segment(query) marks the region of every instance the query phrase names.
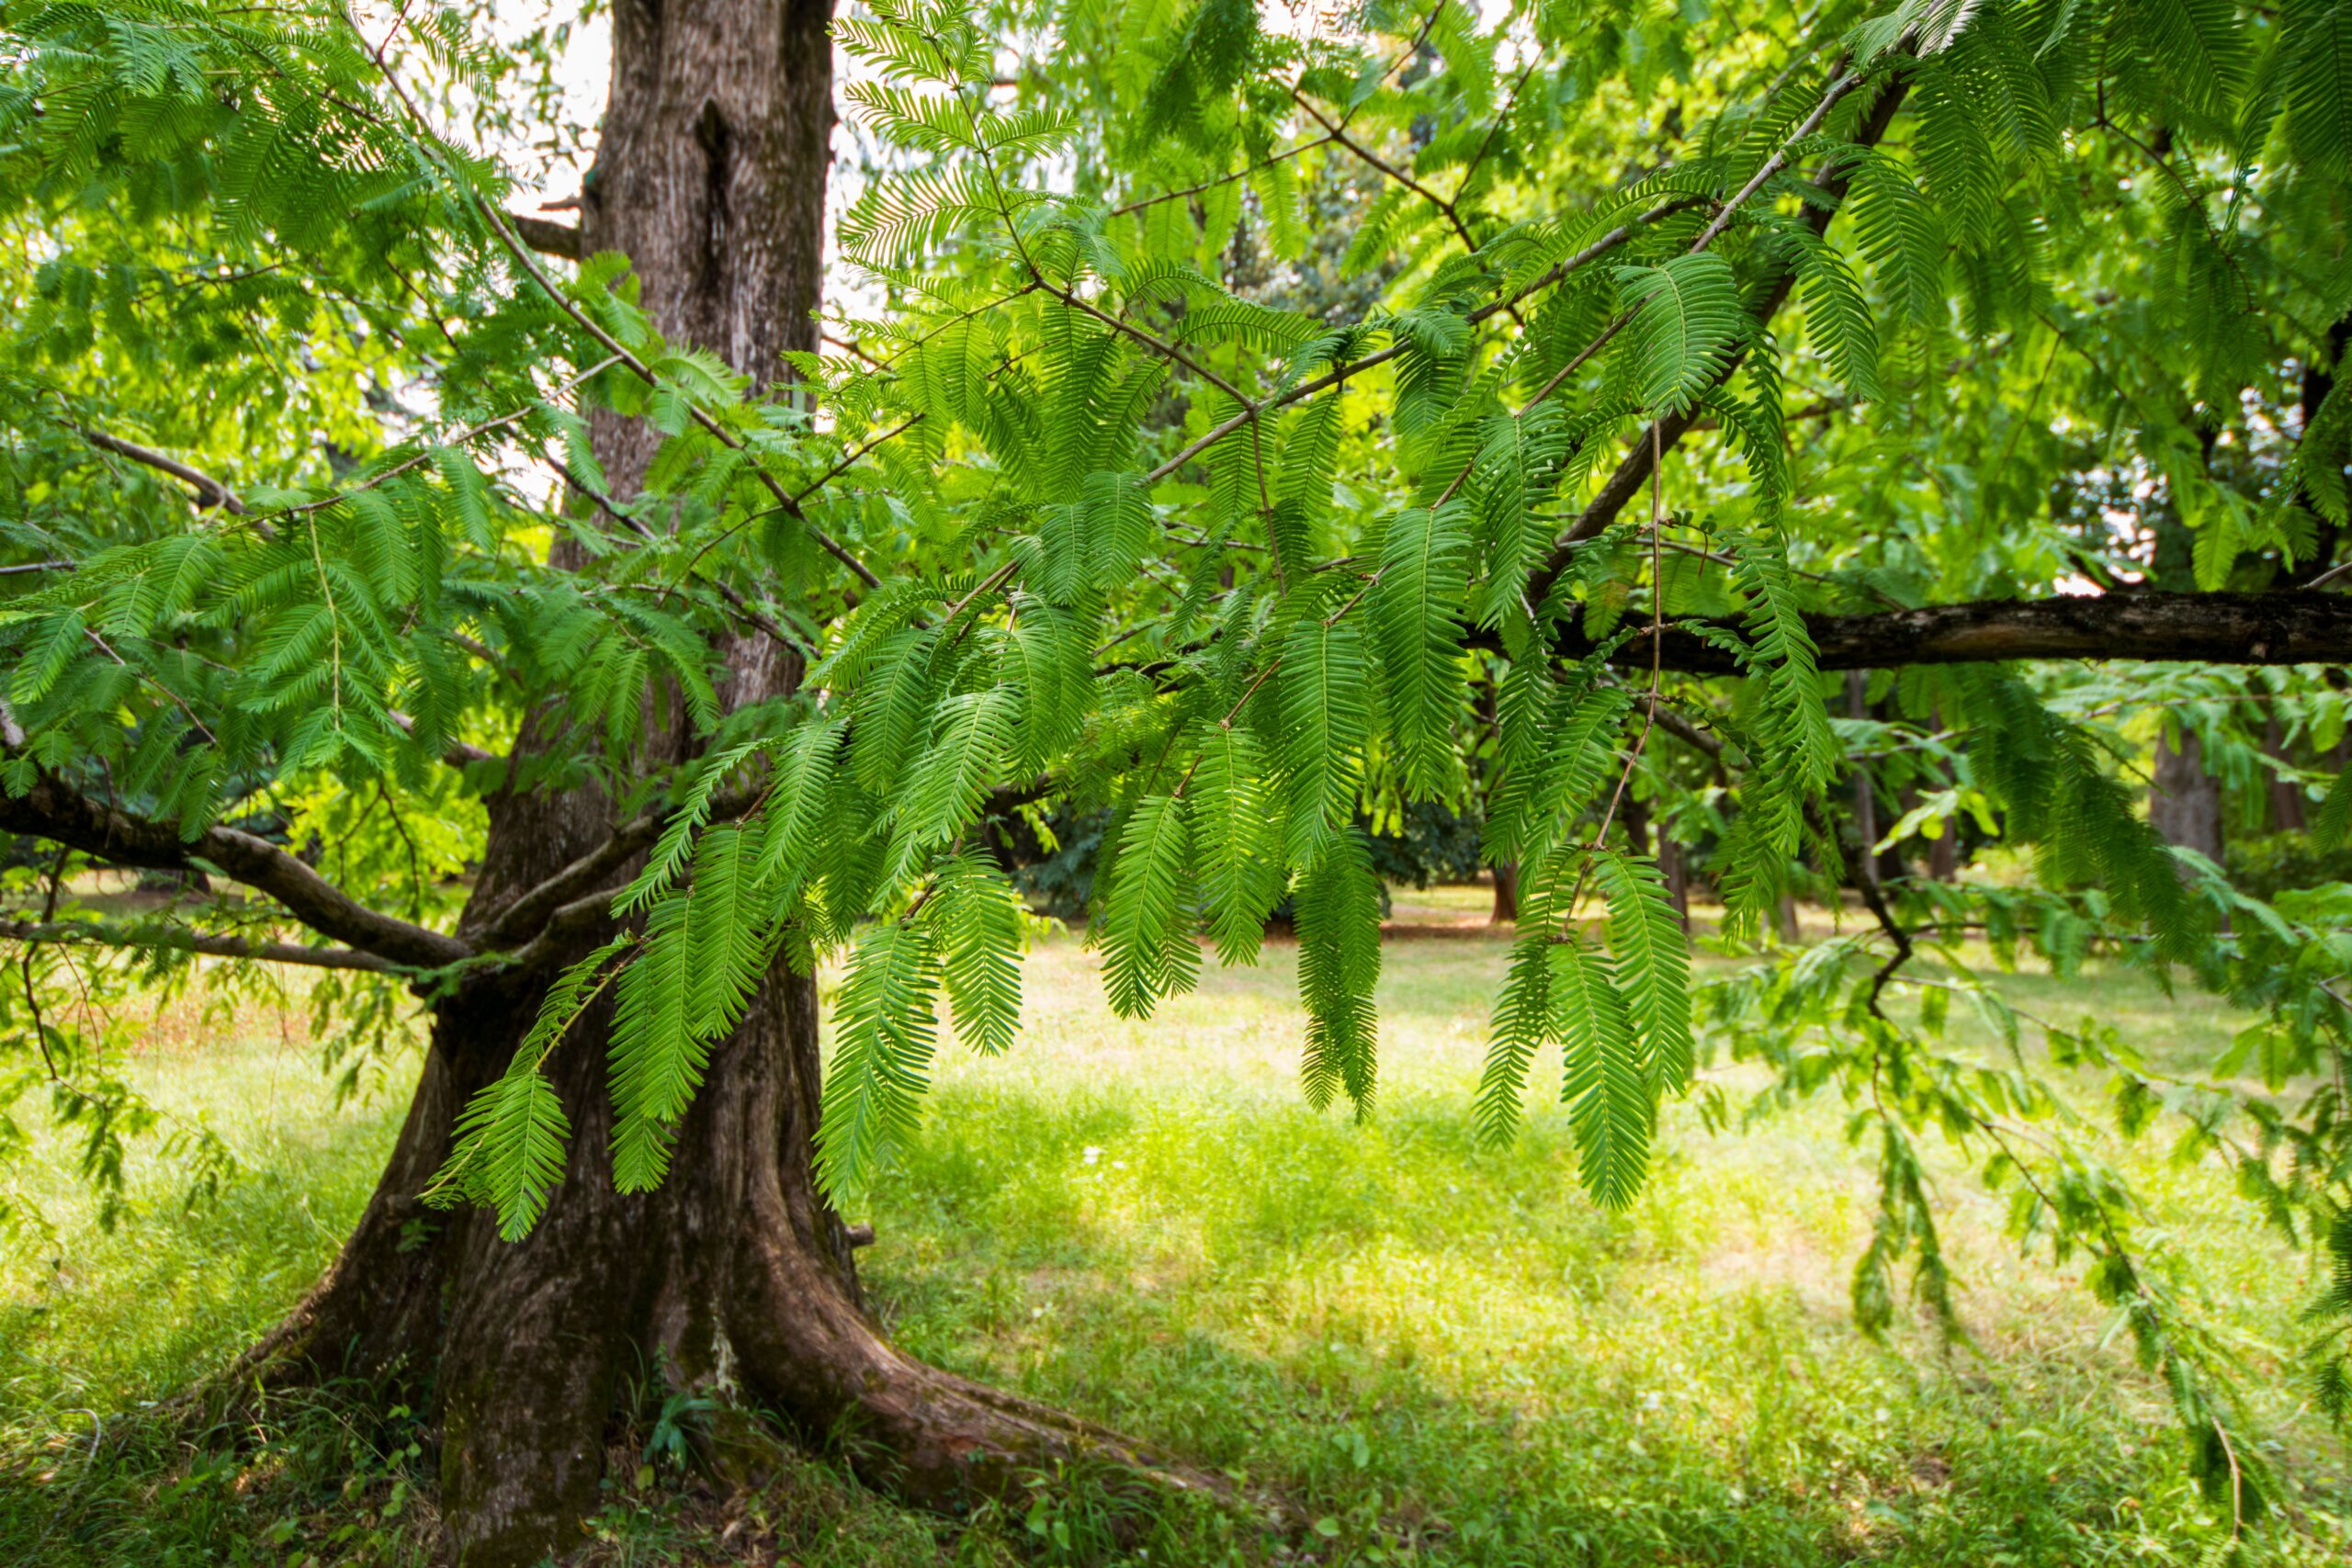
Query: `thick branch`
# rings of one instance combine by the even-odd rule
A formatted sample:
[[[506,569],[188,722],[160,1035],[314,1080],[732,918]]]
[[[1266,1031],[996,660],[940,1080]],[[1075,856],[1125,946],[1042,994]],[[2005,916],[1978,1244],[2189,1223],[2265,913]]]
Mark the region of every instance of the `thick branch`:
[[[216,826],[187,840],[174,826],[144,818],[91,799],[43,770],[25,796],[0,794],[0,831],[43,839],[114,863],[161,870],[187,870],[206,862],[231,878],[271,897],[302,922],[323,934],[395,964],[421,969],[441,967],[471,955],[471,946],[457,938],[399,919],[362,905],[288,852],[247,832]]]
[[[615,829],[604,841],[519,897],[503,911],[481,937],[484,947],[493,949],[513,947],[538,934],[558,908],[601,888],[628,863],[654,845],[670,814],[664,810],[644,812]],[[738,803],[733,811],[713,811],[715,820],[740,814],[746,803]]]
[[[161,472],[187,485],[194,491],[199,507],[223,507],[233,514],[244,515],[248,509],[229,487],[211,476],[162,452],[92,429],[77,427],[79,434],[94,446]]]
[[[2148,592],[1978,602],[1866,614],[1806,617],[1821,669],[1828,671],[2041,659],[2128,660],[2258,665],[2352,662],[2352,598],[2303,592],[2178,593]],[[1687,628],[1696,622],[1668,625],[1659,641],[1658,660],[1665,669],[1701,674],[1737,674],[1738,662],[1725,648]],[[1615,653],[1614,663],[1646,669],[1652,658],[1646,626]],[[1592,646],[1572,628],[1563,637],[1562,656],[1578,658]]]
[[[446,745],[441,759],[447,765],[460,769],[472,764],[496,761],[501,760],[496,754],[461,739],[450,739]],[[397,709],[388,710],[387,716],[396,728],[413,738],[416,721],[410,716]]]
[[[505,219],[526,246],[541,254],[570,259],[578,259],[582,254],[582,231],[578,226],[547,219],[510,212]]]

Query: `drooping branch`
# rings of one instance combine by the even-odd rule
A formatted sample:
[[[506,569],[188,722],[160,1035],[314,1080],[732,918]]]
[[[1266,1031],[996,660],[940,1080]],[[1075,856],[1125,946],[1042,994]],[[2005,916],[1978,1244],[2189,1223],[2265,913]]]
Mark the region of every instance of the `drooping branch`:
[[[291,854],[256,835],[217,826],[187,840],[178,829],[92,799],[42,769],[23,796],[0,792],[0,831],[41,839],[114,863],[159,870],[201,869],[199,862],[274,899],[312,930],[397,964],[421,969],[442,967],[472,955],[471,945],[455,937],[400,919],[363,905]]]
[[[2031,600],[1995,600],[1856,615],[1816,615],[1806,617],[1822,671],[2041,659],[2125,660],[2265,665],[2352,662],[2352,597],[2306,592],[2199,593],[2136,592]],[[1701,625],[1729,634],[1733,623],[1688,621],[1668,625],[1658,640],[1657,659],[1664,669],[1700,674],[1738,674],[1738,660],[1724,643],[1700,634]],[[1651,661],[1650,637],[1645,626],[1614,653],[1613,663],[1646,669]],[[1579,658],[1594,646],[1569,627],[1558,651]]]

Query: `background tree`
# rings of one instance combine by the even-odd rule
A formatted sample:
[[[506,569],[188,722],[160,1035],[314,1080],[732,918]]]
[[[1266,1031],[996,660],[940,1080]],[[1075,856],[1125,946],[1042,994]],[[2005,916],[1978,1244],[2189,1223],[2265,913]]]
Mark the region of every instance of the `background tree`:
[[[1960,938],[2069,968],[2096,945],[2187,972],[2264,1012],[2207,1079],[2162,1080],[2107,1026],[2033,1020],[2059,1061],[2105,1067],[2121,1120],[2233,1162],[2266,1221],[2352,1269],[2342,1082],[2352,908],[2339,886],[2256,900],[2150,830],[2132,769],[2160,681],[2267,674],[2324,756],[2340,740],[2352,612],[2334,594],[2348,418],[2307,374],[2342,348],[2341,203],[2352,138],[2335,9],[2172,4],[1727,7],[1696,23],[1646,7],[1371,10],[1336,38],[1274,28],[1248,3],[997,15],[893,2],[834,18],[849,109],[897,151],[839,228],[882,306],[814,335],[831,62],[822,8],[797,3],[621,7],[600,154],[578,231],[508,221],[500,174],[438,129],[463,85],[505,79],[458,21],[144,3],[6,8],[0,190],[28,261],[7,270],[0,827],[38,852],[11,876],[10,1096],[40,1089],[85,1126],[99,1180],[143,1116],[101,1051],[107,998],[197,954],[329,969],[355,1021],[421,998],[431,1036],[416,1099],[377,1197],[321,1290],[248,1359],[240,1384],[359,1372],[429,1392],[454,1545],[480,1562],[533,1559],[587,1506],[622,1365],[772,1410],[924,1503],[1011,1495],[1057,1461],[1221,1489],[1110,1434],[910,1361],[862,1310],[841,1218],[915,1123],[941,1013],[979,1051],[1015,1043],[1022,908],[984,840],[1019,807],[1109,812],[1094,918],[1111,1004],[1130,1017],[1258,949],[1277,904],[1295,909],[1309,1100],[1375,1110],[1380,886],[1360,818],[1466,797],[1475,666],[1496,691],[1486,853],[1519,867],[1520,919],[1476,1120],[1507,1138],[1542,1061],[1600,1202],[1635,1200],[1661,1097],[1692,1089],[1700,1058],[1684,932],[1634,807],[1708,847],[1726,945],[1745,949],[1792,891],[1852,886],[1870,923],[1706,987],[1700,1015],[1774,1077],[1755,1111],[1835,1085],[1880,1153],[1880,1218],[1853,1284],[1865,1328],[1893,1321],[1896,1271],[1949,1324],[1949,1280],[1915,1139],[1931,1126],[1977,1157],[2025,1237],[2086,1268],[2163,1378],[2200,1480],[2242,1521],[2268,1495],[2232,1390],[2241,1372],[2024,1055],[1979,1059],[1942,1037],[1953,990],[2016,1032]],[[1360,290],[1313,314],[1233,289],[1222,269],[1248,209],[1282,254],[1328,265],[1298,193],[1334,164],[1379,186],[1336,265]],[[1958,882],[1890,875],[1875,857],[1967,825],[2031,874]],[[2352,1297],[2321,1300],[2303,1374],[2341,1410]],[[217,891],[125,912],[88,871],[202,871]],[[844,966],[820,1085],[813,973]],[[2352,792],[2337,783],[2313,821],[2340,836]],[[2312,797],[2325,775],[2281,758],[2270,772]]]

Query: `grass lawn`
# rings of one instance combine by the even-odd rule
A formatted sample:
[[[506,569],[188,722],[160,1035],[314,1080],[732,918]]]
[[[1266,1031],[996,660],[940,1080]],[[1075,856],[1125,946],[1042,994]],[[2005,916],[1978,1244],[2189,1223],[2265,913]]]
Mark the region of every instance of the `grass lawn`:
[[[1147,1025],[1117,1021],[1102,1001],[1094,955],[1060,938],[1032,954],[1024,1037],[1004,1059],[944,1053],[923,1139],[876,1186],[865,1274],[893,1330],[915,1353],[1048,1399],[1294,1495],[1323,1524],[1306,1548],[1269,1545],[1231,1519],[1182,1516],[1145,1528],[1116,1561],[1226,1562],[2085,1564],[2198,1562],[2228,1530],[2184,1480],[2165,1405],[2067,1272],[2017,1255],[1963,1168],[1940,1173],[1970,1344],[1945,1349],[1922,1331],[1880,1348],[1852,1331],[1844,1284],[1871,1213],[1869,1157],[1843,1144],[1839,1105],[1817,1105],[1742,1134],[1710,1135],[1688,1105],[1668,1111],[1654,1183],[1627,1214],[1605,1216],[1580,1197],[1563,1114],[1542,1105],[1515,1147],[1476,1152],[1467,1116],[1504,944],[1398,937],[1385,952],[1380,1112],[1366,1125],[1302,1106],[1291,949],[1276,945],[1257,971],[1218,971]],[[366,1104],[337,1111],[295,1020],[252,1012],[218,1032],[167,1016],[137,1074],[169,1108],[209,1119],[251,1168],[216,1204],[184,1213],[169,1161],[142,1147],[134,1212],[104,1235],[71,1175],[15,1167],[57,1229],[0,1240],[0,1563],[418,1562],[431,1521],[402,1420],[364,1431],[344,1411],[297,1409],[260,1445],[170,1440],[140,1409],[223,1363],[315,1278],[364,1200],[401,1111],[402,1068]],[[1042,1491],[1039,1507],[957,1527],[900,1512],[810,1461],[763,1492],[728,1495],[622,1471],[596,1528],[595,1561],[892,1564],[1107,1560],[1085,1478]],[[2262,1359],[2293,1342],[2309,1267],[2261,1235],[2222,1169],[2169,1168],[2154,1146],[2123,1154],[2203,1280],[2216,1317]],[[2352,1488],[2345,1455],[2283,1375],[2265,1382],[2261,1416],[2299,1506],[2251,1542],[2254,1561],[2352,1561]],[[2021,1007],[2070,1016],[2095,1008],[2157,1059],[2190,1067],[2234,1026],[2225,1010],[2112,975],[2014,981]],[[1483,890],[1399,894],[1399,922],[1475,922]]]

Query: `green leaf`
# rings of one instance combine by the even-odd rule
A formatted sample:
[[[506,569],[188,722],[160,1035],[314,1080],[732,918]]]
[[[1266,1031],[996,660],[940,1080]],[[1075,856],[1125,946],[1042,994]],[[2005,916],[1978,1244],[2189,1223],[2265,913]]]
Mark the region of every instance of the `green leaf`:
[[[1801,227],[1785,231],[1798,250],[1798,275],[1804,302],[1808,334],[1816,348],[1829,359],[1855,400],[1871,400],[1880,396],[1877,379],[1879,347],[1877,331],[1870,307],[1844,255],[1832,244]]]
[[[1694,1049],[1690,1023],[1688,942],[1655,862],[1603,849],[1594,854],[1596,876],[1609,908],[1609,936],[1616,979],[1629,1016],[1641,1041],[1646,1089],[1651,1095],[1688,1089],[1692,1077]]]
[[[698,1037],[712,1038],[733,1027],[766,970],[773,953],[773,934],[763,928],[764,908],[756,871],[757,845],[751,832],[729,824],[707,831],[696,852],[691,897],[695,904],[690,964],[689,1026]]]
[[[563,1172],[570,1126],[555,1088],[520,1051],[514,1067],[475,1095],[456,1122],[452,1164],[469,1157],[480,1163],[461,1176],[463,1195],[494,1210],[503,1240],[517,1242],[530,1233]]]
[[[2283,37],[2281,74],[2289,113],[2289,128],[2294,152],[2308,165],[2340,180],[2352,174],[2352,0],[2287,0],[2279,11]]]
[[[1284,740],[1282,757],[1288,817],[1286,852],[1292,863],[1303,866],[1315,862],[1354,817],[1363,750],[1369,728],[1367,659],[1361,632],[1346,618],[1329,626],[1309,615],[1295,627],[1283,645],[1278,684]]]
[[[2312,818],[2312,831],[2315,840],[2324,846],[2341,845],[2352,831],[2352,765],[2339,770],[2330,784],[2320,807]]]
[[[1675,257],[1656,266],[1618,268],[1615,273],[1631,316],[1622,350],[1643,403],[1656,414],[1684,412],[1724,372],[1748,327],[1732,269],[1724,258],[1710,251]]]
[[[759,878],[773,900],[785,900],[820,869],[816,863],[826,824],[825,810],[833,790],[843,730],[840,721],[813,717],[798,727],[778,750],[761,820],[762,835],[759,855]]]
[[[727,749],[705,761],[665,823],[644,868],[614,900],[613,912],[617,919],[641,911],[667,891],[684,868],[693,851],[696,834],[707,821],[718,789],[733,772],[754,754],[766,750],[764,741],[750,741]]]
[[[1197,980],[1200,959],[1192,936],[1192,902],[1187,883],[1190,833],[1183,802],[1170,795],[1147,795],[1135,806],[1120,840],[1118,855],[1107,869],[1109,886],[1102,926],[1105,986],[1113,1010],[1125,1019],[1148,1017],[1158,998],[1188,991]]]
[[[1556,990],[1566,1059],[1562,1099],[1569,1108],[1579,1155],[1579,1179],[1596,1201],[1611,1210],[1628,1207],[1645,1179],[1656,1107],[1617,977],[1606,958],[1568,933],[1550,947],[1551,986]]]
[[[2160,76],[2195,109],[2209,114],[2222,114],[2247,72],[2251,53],[2233,0],[2119,0],[2120,16],[2139,38],[2149,62]]]
[[[1504,1145],[1515,1135],[1522,1116],[1521,1099],[1535,1059],[1544,1044],[1559,1037],[1555,991],[1551,982],[1553,928],[1550,921],[1530,919],[1524,907],[1505,977],[1493,1010],[1489,1045],[1475,1101],[1474,1118],[1480,1145],[1490,1148]]]
[[[858,938],[835,1013],[835,1041],[822,1089],[815,1168],[820,1187],[838,1207],[863,1193],[884,1153],[913,1137],[920,1127],[920,1105],[935,1044],[935,1007],[942,975],[931,933],[922,927],[887,921],[868,927]]]
[[[1009,1048],[1018,1034],[1021,1011],[1021,907],[1017,895],[992,857],[968,852],[944,863],[935,874],[933,895],[923,912],[942,960],[942,974],[958,1039],[981,1055],[995,1055]]]
[[[1390,729],[1408,792],[1427,799],[1450,794],[1459,782],[1461,767],[1455,746],[1455,724],[1467,706],[1468,688],[1460,613],[1467,584],[1469,536],[1463,508],[1451,504],[1434,511],[1413,507],[1393,516],[1385,525],[1377,579],[1369,589],[1368,615],[1380,656]]]
[[[567,968],[544,997],[533,1024],[500,1077],[476,1093],[454,1124],[451,1154],[423,1196],[425,1202],[442,1207],[463,1200],[493,1209],[503,1240],[520,1241],[532,1229],[562,1175],[570,1128],[559,1096],[541,1070],[548,1055],[616,975],[615,962],[634,946],[635,938],[625,936],[601,946]]]
[[[1203,909],[1222,964],[1253,964],[1259,955],[1265,922],[1279,896],[1281,880],[1271,805],[1264,789],[1265,761],[1256,737],[1245,728],[1204,726],[1189,796]]]
[[[893,841],[894,877],[910,876],[926,853],[954,840],[977,818],[989,792],[1000,780],[1011,748],[1015,694],[1001,687],[948,697],[938,707],[931,745],[904,781]]]
[[[1319,1111],[1343,1091],[1361,1116],[1369,1112],[1374,1097],[1377,1021],[1374,995],[1381,967],[1379,888],[1363,835],[1351,827],[1333,836],[1322,856],[1300,874],[1295,901],[1299,949],[1298,970],[1301,998],[1309,1017],[1302,1077],[1308,1103]]]
[[[764,926],[754,869],[755,845],[746,830],[729,824],[706,832],[696,854],[692,885],[660,900],[650,910],[640,956],[621,976],[609,1055],[616,1122],[613,1141],[616,1186],[626,1192],[658,1186],[667,1170],[671,1134],[699,1086],[712,1040],[732,1027],[766,969],[775,937]]]

